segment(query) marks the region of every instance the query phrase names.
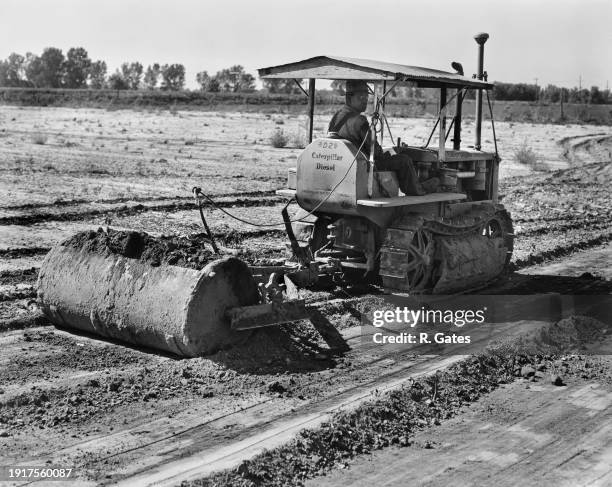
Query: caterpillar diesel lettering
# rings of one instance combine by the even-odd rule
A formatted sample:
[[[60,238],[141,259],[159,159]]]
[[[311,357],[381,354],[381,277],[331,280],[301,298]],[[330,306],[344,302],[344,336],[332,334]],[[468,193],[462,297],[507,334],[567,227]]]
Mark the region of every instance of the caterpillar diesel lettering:
[[[282,214],[293,256],[284,265],[252,268],[232,256],[213,261],[200,271],[168,265],[156,267],[126,257],[92,255],[61,244],[52,249],[42,266],[38,283],[39,302],[47,317],[58,326],[80,330],[186,356],[208,353],[239,339],[241,330],[295,321],[309,316],[303,301],[296,299],[296,289],[333,279],[337,282],[366,279],[391,291],[406,293],[455,293],[481,287],[504,273],[512,254],[514,237],[510,215],[498,201],[498,157],[496,143],[493,151],[481,151],[482,99],[493,87],[483,69],[483,53],[488,34],[474,36],[478,44],[478,72],[471,78],[463,75],[461,64],[453,63],[455,73],[368,60],[322,56],[258,70],[261,78],[308,79],[309,143],[298,158],[296,170],[289,173],[288,187],[277,192],[296,201],[301,210],[291,219],[286,207]],[[371,124],[372,144],[384,141],[383,128],[389,128],[384,111],[386,97],[395,87],[408,86],[438,90],[440,110],[432,134],[438,130],[437,147],[405,145],[399,141],[383,150],[409,155],[420,181],[436,177],[440,184],[436,191],[420,196],[402,195],[396,172],[377,169],[375,160],[350,141],[334,135],[312,140],[316,80],[362,80],[372,85],[375,96]],[[473,147],[461,148],[462,104],[469,90],[476,90],[475,139]],[[452,128],[452,148],[445,145]]]

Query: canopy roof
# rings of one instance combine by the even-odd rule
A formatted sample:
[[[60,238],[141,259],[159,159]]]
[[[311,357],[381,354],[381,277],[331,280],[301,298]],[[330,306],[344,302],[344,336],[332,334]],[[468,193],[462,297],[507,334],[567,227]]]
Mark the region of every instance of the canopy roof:
[[[318,56],[301,61],[259,69],[259,76],[264,79],[287,78],[313,78],[335,80],[359,79],[367,81],[393,81],[398,80],[416,82],[418,86],[427,87],[439,87],[446,86],[479,88],[488,90],[493,88],[493,84],[462,76],[458,74],[427,68],[403,65],[372,60],[330,56]]]

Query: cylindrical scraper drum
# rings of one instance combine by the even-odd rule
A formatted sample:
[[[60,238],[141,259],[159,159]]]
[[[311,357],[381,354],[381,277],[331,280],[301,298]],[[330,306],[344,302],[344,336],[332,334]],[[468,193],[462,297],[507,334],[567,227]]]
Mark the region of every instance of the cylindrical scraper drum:
[[[79,330],[127,342],[136,345],[153,348],[184,356],[196,356],[210,353],[236,342],[240,332],[231,331],[224,312],[232,307],[256,304],[259,300],[257,286],[247,265],[240,260],[232,257],[212,261],[200,271],[171,265],[152,266],[145,262],[113,254],[102,255],[60,244],[51,250],[44,260],[38,279],[38,299],[44,313],[57,327]]]

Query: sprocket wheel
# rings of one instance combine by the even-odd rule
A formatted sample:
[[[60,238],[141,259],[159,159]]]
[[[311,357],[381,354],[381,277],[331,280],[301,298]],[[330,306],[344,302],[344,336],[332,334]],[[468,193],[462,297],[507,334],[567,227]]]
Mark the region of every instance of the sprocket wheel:
[[[506,248],[506,255],[505,266],[509,265],[513,251],[514,235],[512,221],[508,212],[504,210],[496,212],[496,214],[483,226],[482,235],[491,239],[497,239],[502,240],[503,244]]]
[[[434,243],[432,233],[422,229],[417,229],[408,250],[409,254],[406,270],[408,284],[411,291],[419,291],[425,289],[430,281],[433,266],[434,250]]]

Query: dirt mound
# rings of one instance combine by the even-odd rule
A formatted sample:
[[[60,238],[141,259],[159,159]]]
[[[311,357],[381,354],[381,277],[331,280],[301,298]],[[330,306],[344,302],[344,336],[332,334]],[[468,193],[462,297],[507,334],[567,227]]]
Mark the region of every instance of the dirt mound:
[[[192,234],[188,236],[179,235],[155,237],[143,232],[132,231],[106,230],[100,228],[96,231],[79,232],[60,244],[78,250],[83,249],[87,252],[104,256],[119,255],[129,258],[136,259],[154,266],[159,266],[163,264],[172,265],[200,270],[212,261],[224,257],[235,256],[252,265],[261,265],[278,264],[281,259],[276,255],[272,258],[265,256],[266,252],[258,252],[247,249],[236,249],[220,248],[220,254],[215,254],[211,248],[208,236],[202,233]],[[239,243],[244,237],[232,234],[221,242],[226,245]]]
[[[96,231],[82,232],[74,235],[62,243],[62,245],[95,254],[106,256],[115,254],[145,262],[153,266],[167,264],[196,269],[201,269],[209,262],[229,254],[219,255],[215,254],[207,245],[208,239],[202,234],[186,237],[173,236],[156,238],[144,232],[129,231],[131,232],[119,231],[110,229],[106,232],[101,228]]]
[[[539,343],[553,347],[558,353],[579,352],[585,352],[587,345],[602,340],[608,331],[608,326],[600,321],[594,318],[586,316],[571,316],[561,320],[554,324],[541,330],[538,340]]]

